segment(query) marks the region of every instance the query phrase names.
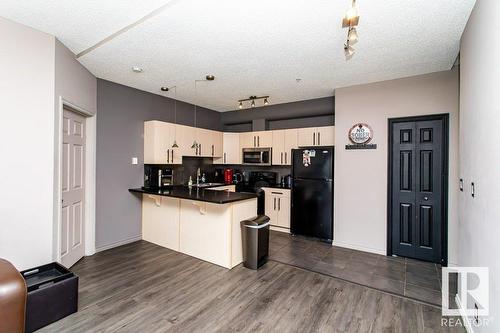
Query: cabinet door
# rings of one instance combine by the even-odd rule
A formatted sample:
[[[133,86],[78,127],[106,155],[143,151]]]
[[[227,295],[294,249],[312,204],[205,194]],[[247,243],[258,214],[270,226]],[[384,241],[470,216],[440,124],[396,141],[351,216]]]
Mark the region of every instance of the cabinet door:
[[[272,147],[273,143],[273,136],[272,131],[261,131],[257,132],[254,132],[257,138],[256,146],[262,148],[268,148]]]
[[[188,126],[181,125],[177,125],[176,132],[177,130],[177,142],[179,146],[179,153],[183,156],[196,156],[196,150],[191,147],[194,141],[197,137],[196,129],[192,127]]]
[[[291,208],[290,203],[290,197],[284,196],[278,196],[278,202],[277,206],[278,212],[278,226],[285,228],[290,228],[290,212]]]
[[[225,159],[225,164],[241,164],[240,134],[238,133],[224,133],[224,152],[225,156],[222,157]]]
[[[298,148],[298,130],[296,129],[286,129],[284,135],[284,161],[283,165],[291,165],[292,155],[292,149],[294,149]]]
[[[265,192],[265,215],[269,217],[270,219],[270,224],[274,225],[278,225],[278,220],[277,201],[278,201],[276,196],[271,194],[270,190],[266,189]]]
[[[243,132],[245,133],[240,133],[240,148],[252,148],[256,147],[256,137],[254,132]]]
[[[212,140],[213,150],[212,148],[213,153],[212,157],[218,157],[216,158],[222,157],[223,153],[223,133],[221,132],[216,131],[212,131]]]
[[[272,131],[272,164],[275,165],[283,165],[284,163],[284,157],[285,135],[285,130],[274,130],[276,131]]]
[[[300,128],[302,129],[298,129],[298,145],[299,147],[312,146],[316,144],[316,128]]]
[[[196,128],[197,136],[197,141],[198,145],[197,156],[210,157],[212,156],[212,137],[211,132],[210,130],[198,128],[197,130]]]
[[[144,194],[142,202],[142,238],[145,240],[164,247],[177,251],[179,251],[179,199],[159,196],[148,195]]]
[[[323,146],[333,146],[335,143],[335,127],[333,126],[326,126],[324,127],[318,127],[316,136],[317,136],[316,140],[316,145]]]
[[[170,164],[171,155],[169,150],[173,142],[173,135],[174,133],[172,124],[159,121],[148,121],[144,123],[144,164]]]

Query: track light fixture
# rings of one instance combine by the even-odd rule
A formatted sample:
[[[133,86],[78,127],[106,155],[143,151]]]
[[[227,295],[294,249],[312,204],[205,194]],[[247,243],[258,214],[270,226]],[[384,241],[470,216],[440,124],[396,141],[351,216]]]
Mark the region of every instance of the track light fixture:
[[[239,109],[243,109],[244,105],[243,103],[249,101],[250,101],[250,107],[255,109],[256,105],[255,101],[258,100],[263,99],[263,105],[265,106],[269,105],[269,96],[250,96],[249,98],[245,99],[238,100],[238,107]]]
[[[356,5],[356,0],[352,0],[352,4],[350,9],[346,13],[342,21],[343,28],[348,28],[347,37],[346,41],[344,45],[344,52],[346,60],[350,60],[355,54],[355,49],[351,46],[358,42],[359,37],[356,28],[359,23],[359,18],[358,11]]]

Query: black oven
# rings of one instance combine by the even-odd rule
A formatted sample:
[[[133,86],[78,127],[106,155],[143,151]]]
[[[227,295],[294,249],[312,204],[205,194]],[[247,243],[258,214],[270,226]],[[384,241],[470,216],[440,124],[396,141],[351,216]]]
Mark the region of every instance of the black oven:
[[[243,158],[243,165],[265,165],[270,166],[271,164],[272,148],[245,148],[242,150]]]

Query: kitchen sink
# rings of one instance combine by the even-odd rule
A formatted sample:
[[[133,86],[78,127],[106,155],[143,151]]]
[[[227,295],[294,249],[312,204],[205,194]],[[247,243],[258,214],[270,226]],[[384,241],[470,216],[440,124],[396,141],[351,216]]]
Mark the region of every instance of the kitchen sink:
[[[226,185],[223,183],[201,183],[197,184],[193,184],[192,187],[204,188],[213,187],[221,186]]]

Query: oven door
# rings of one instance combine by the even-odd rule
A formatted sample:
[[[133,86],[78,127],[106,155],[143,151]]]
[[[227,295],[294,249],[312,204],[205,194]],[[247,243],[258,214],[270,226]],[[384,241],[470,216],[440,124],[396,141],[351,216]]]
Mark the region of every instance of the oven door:
[[[271,165],[271,149],[269,148],[259,149],[261,148],[244,148],[243,151],[243,164],[248,165]]]

